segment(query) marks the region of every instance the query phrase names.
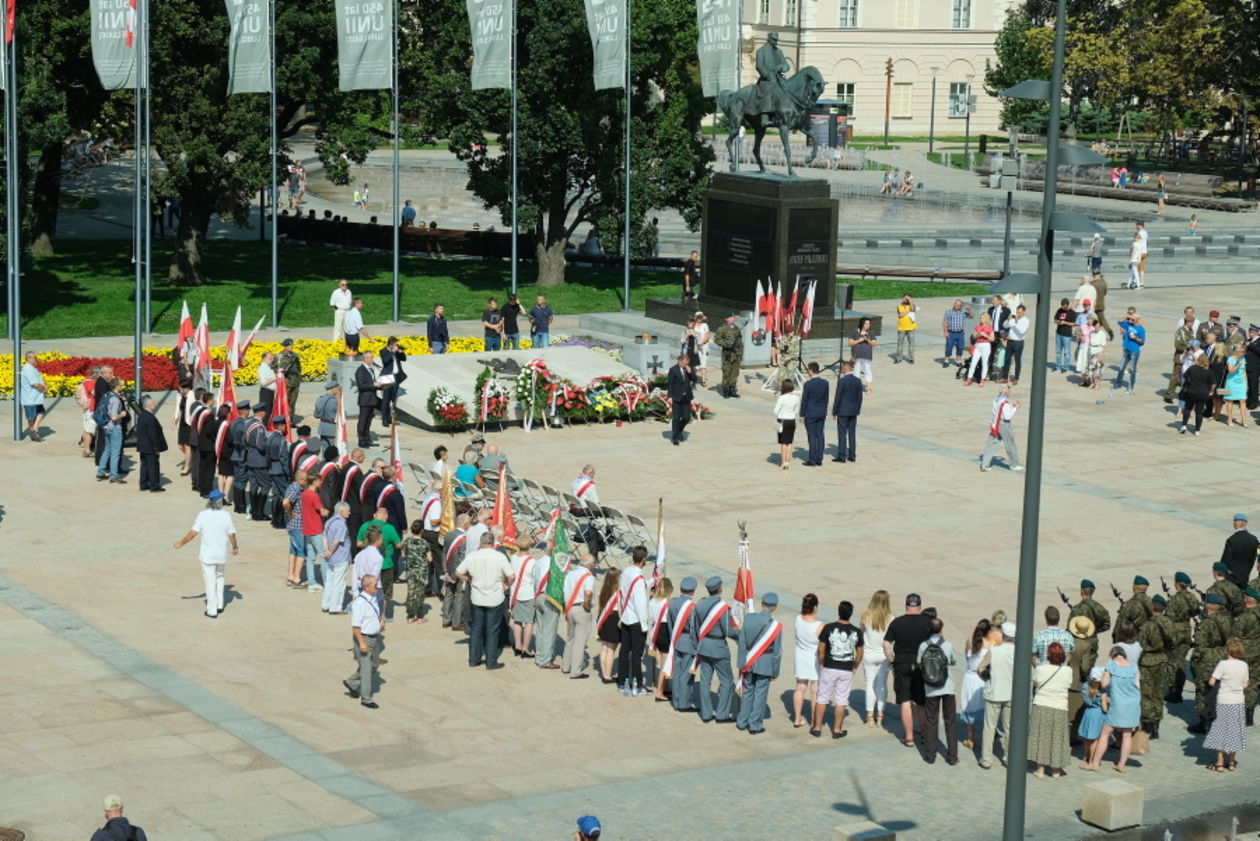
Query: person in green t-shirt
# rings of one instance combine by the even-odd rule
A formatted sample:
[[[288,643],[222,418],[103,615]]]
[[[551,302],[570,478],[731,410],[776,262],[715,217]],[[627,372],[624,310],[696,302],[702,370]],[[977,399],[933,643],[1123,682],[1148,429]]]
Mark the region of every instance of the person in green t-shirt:
[[[395,579],[394,551],[401,541],[399,534],[387,521],[388,513],[385,508],[378,508],[372,520],[362,524],[356,536],[356,544],[360,549],[367,545],[366,538],[368,530],[374,526],[379,527],[382,538],[381,552],[383,559],[381,573],[382,590],[387,611],[392,613],[393,586]]]

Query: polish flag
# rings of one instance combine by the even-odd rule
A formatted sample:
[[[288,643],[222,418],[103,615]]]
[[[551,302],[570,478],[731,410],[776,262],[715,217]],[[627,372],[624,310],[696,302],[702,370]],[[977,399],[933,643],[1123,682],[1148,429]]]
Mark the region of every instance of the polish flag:
[[[229,414],[227,418],[228,424],[239,417],[239,411],[236,406],[237,399],[232,368],[227,365],[222,376],[218,398],[218,405],[229,405]]]
[[[125,45],[130,48],[135,46],[135,41],[137,10],[137,0],[130,0],[126,25],[125,36]]]
[[[405,491],[403,468],[401,456],[400,440],[397,431],[397,421],[395,416],[391,423],[391,460],[395,476],[395,481],[400,491]]]
[[[743,624],[742,620],[746,612],[751,613],[755,607],[755,588],[749,560],[749,541],[745,538],[740,540],[739,544],[740,566],[738,571],[734,593],[733,615],[739,625]]]
[[[12,43],[13,39],[15,24],[15,7],[17,0],[8,0],[6,7],[5,18],[5,44]]]
[[[492,526],[500,526],[504,529],[503,545],[519,548],[519,537],[517,527],[515,523],[509,488],[506,477],[506,465],[502,461],[499,466],[498,479],[498,489],[495,500],[491,521]]]
[[[200,319],[196,332],[196,342],[198,353],[198,369],[208,367],[210,362],[210,337],[208,323],[208,315],[206,305],[203,301]]]
[[[782,298],[781,283],[776,281],[773,295],[774,297],[771,310],[772,335],[777,336],[781,331],[782,309]]]
[[[292,441],[292,418],[288,418],[288,405],[287,384],[283,375],[278,375],[275,382],[275,395],[271,415],[268,419],[267,429],[271,432],[275,427],[272,419],[278,415],[287,417],[284,425],[284,433],[287,441]]]
[[[811,281],[808,287],[802,307],[802,323],[801,332],[804,337],[808,337],[812,326],[812,318],[813,314],[816,288],[816,281]]]
[[[794,284],[792,294],[787,309],[785,322],[782,329],[786,332],[790,332],[793,328],[798,301],[799,285],[799,274]]]
[[[348,440],[348,426],[344,409],[344,389],[338,397],[337,429],[336,434],[336,445],[339,452],[341,465],[343,466],[349,461],[350,451]]]
[[[754,322],[753,327],[754,331],[758,331],[762,330],[762,315],[765,305],[765,293],[759,277],[756,282],[755,292],[754,317]]]
[[[188,308],[186,300],[182,301],[182,310],[176,347],[182,349],[186,340],[195,335],[195,329]]]
[[[245,351],[249,350],[249,346],[254,343],[254,339],[258,337],[258,328],[262,326],[263,321],[260,317],[257,324],[254,325],[254,329],[249,331],[249,335],[245,337],[245,343],[243,344],[236,358],[243,362],[245,361]]]
[[[666,559],[665,527],[663,513],[663,498],[658,498],[657,544],[652,586],[653,591],[664,576]]]
[[[226,338],[225,342],[227,363],[226,367],[235,370],[239,368],[239,345],[241,330],[241,309],[238,305],[232,327]]]

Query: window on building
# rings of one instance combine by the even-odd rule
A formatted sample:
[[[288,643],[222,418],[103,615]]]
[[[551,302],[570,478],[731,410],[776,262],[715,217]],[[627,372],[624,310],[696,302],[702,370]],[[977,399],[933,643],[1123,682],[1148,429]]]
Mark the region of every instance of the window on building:
[[[952,29],[971,29],[971,10],[972,4],[971,0],[952,0]]]
[[[785,0],[784,5],[784,17],[783,26],[793,27],[797,25],[797,0]]]
[[[894,22],[894,26],[898,28],[917,28],[918,24],[918,0],[896,0]]]
[[[907,119],[912,117],[912,97],[913,83],[894,83],[892,87],[891,110],[891,116],[894,118]]]
[[[770,0],[759,0],[758,11],[758,24],[768,25],[770,22]]]
[[[952,118],[961,118],[967,116],[968,83],[964,82],[956,82],[949,84],[948,116]]]
[[[854,113],[853,108],[855,92],[855,83],[837,83],[836,88],[837,99],[850,104],[850,115]]]
[[[839,0],[838,6],[839,10],[838,21],[838,28],[857,28],[858,24],[857,16],[858,14],[858,0]]]

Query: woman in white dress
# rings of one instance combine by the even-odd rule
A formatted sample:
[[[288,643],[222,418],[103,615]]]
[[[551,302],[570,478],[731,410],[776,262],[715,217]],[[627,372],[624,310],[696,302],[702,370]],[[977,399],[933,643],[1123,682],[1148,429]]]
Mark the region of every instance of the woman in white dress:
[[[696,367],[696,373],[699,377],[702,385],[707,385],[707,364],[709,352],[709,344],[711,337],[711,332],[703,312],[697,311],[695,315],[695,323],[693,329],[695,336],[695,341],[698,357],[698,363]]]
[[[975,627],[965,653],[965,670],[958,700],[959,718],[966,725],[967,737],[962,744],[968,749],[974,749],[978,742],[976,737],[977,729],[982,728],[985,708],[983,695],[984,683],[977,670],[990,646],[989,634],[992,626],[988,619],[982,618]]]
[[[866,611],[861,615],[860,624],[863,635],[863,652],[862,665],[865,681],[866,727],[882,727],[887,696],[887,680],[889,665],[883,650],[884,635],[892,618],[889,593],[885,590],[878,590],[873,594]]]
[[[796,686],[793,696],[793,726],[798,728],[807,723],[808,719],[803,716],[803,702],[807,698],[813,706],[818,678],[818,635],[823,623],[816,618],[819,601],[816,595],[809,593],[803,598],[801,612],[795,619],[795,670]]]

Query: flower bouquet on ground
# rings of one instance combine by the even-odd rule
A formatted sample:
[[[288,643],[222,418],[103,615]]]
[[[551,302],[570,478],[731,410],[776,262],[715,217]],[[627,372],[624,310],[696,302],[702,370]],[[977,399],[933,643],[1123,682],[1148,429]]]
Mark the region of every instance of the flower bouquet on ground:
[[[535,359],[523,367],[515,382],[515,395],[527,428],[535,421],[540,421],[546,416],[553,414],[551,403],[557,380],[541,359]]]
[[[427,402],[427,410],[433,418],[435,426],[441,429],[456,432],[461,430],[469,423],[469,414],[468,407],[446,388],[438,387],[430,392]]]
[[[476,380],[475,391],[479,404],[477,415],[477,422],[483,424],[487,423],[502,422],[507,418],[511,400],[511,396],[508,387],[501,381],[496,379],[490,367],[485,367]]]
[[[568,380],[560,380],[554,384],[552,393],[555,401],[556,414],[568,420],[590,420],[594,415],[591,403],[590,396],[587,391]]]

